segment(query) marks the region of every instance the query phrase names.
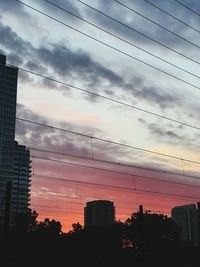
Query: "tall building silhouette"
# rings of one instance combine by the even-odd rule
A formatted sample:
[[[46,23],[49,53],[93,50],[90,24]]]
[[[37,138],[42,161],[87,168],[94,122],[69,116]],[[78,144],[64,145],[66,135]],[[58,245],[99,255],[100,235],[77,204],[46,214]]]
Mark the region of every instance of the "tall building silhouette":
[[[16,110],[17,88],[18,70],[17,68],[6,65],[6,56],[0,54],[0,223],[4,223],[5,205],[5,196],[6,186],[7,182],[12,182],[13,187],[12,191],[12,195],[11,216],[13,222],[16,204],[16,195],[15,180],[18,179],[18,175],[16,172],[16,168],[17,168],[15,163],[19,153],[19,148],[17,144],[15,144],[15,132]],[[29,185],[28,183],[25,190],[28,191]],[[17,194],[21,194],[20,187]]]
[[[84,209],[84,226],[89,228],[90,227],[110,227],[114,223],[115,217],[115,210],[114,203],[110,201],[104,200],[94,200],[96,201],[91,201],[86,203],[86,207]]]
[[[30,200],[30,194],[31,174],[31,170],[30,151],[23,145],[19,145],[18,142],[15,142],[14,161],[14,174],[12,182],[12,212],[11,223],[14,223],[16,216],[21,213],[25,212],[28,208]]]
[[[200,225],[199,224],[199,214],[200,210],[199,209],[200,205],[198,205],[198,209],[195,204],[188,204],[190,205],[178,206],[173,208],[172,211],[172,218],[181,229],[181,240],[184,241],[191,241],[194,245],[198,246],[200,241],[199,236]]]

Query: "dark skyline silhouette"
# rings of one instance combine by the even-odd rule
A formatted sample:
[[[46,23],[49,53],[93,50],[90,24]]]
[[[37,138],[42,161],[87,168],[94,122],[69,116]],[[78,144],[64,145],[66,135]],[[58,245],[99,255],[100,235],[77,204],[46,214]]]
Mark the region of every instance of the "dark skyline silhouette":
[[[132,214],[125,222],[116,221],[112,226],[105,228],[84,228],[78,223],[72,224],[72,230],[66,233],[62,232],[62,226],[60,222],[54,219],[50,220],[47,218],[43,221],[37,221],[38,213],[30,210],[25,214],[18,215],[16,225],[9,230],[8,251],[7,266],[12,267],[25,266],[29,267],[48,266],[70,266],[75,267],[79,265],[88,266],[123,266],[127,264],[133,264],[137,267],[143,266],[148,267],[171,267],[180,266],[187,267],[189,266],[196,267],[200,265],[199,252],[200,248],[195,246],[190,242],[184,242],[180,240],[181,230],[172,219],[162,214],[154,214],[143,212],[140,207],[140,211]]]

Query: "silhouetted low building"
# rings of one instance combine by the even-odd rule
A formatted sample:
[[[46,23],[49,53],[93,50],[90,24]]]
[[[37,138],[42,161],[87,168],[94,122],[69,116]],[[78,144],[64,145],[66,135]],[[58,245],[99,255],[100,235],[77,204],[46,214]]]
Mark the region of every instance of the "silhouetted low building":
[[[87,201],[86,206],[84,209],[84,223],[85,227],[101,227],[103,228],[112,226],[115,220],[115,211],[114,202],[105,200],[97,200],[89,202],[88,203]]]
[[[181,229],[181,240],[184,241],[191,241],[194,245],[198,246],[200,241],[199,236],[200,225],[199,224],[199,215],[200,209],[199,211],[199,206],[198,204],[198,209],[195,204],[188,204],[190,205],[178,206],[173,208],[172,211],[172,218]]]

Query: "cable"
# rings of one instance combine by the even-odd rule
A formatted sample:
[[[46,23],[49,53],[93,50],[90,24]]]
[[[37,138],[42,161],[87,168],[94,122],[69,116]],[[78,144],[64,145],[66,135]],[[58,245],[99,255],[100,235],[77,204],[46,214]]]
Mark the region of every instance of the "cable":
[[[149,18],[137,11],[121,2],[117,0],[112,0],[114,1],[120,5],[126,8],[136,14],[144,18],[154,24],[158,26],[163,29],[179,38],[193,46],[197,48],[200,48],[200,46],[199,46],[196,44],[181,36],[172,31],[161,25],[153,20]]]
[[[200,87],[178,77],[166,71],[162,70],[159,68],[142,60],[123,51],[98,39],[77,29],[55,18],[47,14],[24,3],[19,0],[14,0],[39,13],[61,24],[91,39],[99,43],[116,51],[124,55],[141,63],[158,71],[164,74],[181,82],[191,86],[199,90],[200,90]]]
[[[40,179],[45,179],[53,181],[58,181],[62,182],[73,183],[77,184],[97,187],[108,188],[119,191],[136,192],[151,194],[161,195],[174,197],[176,198],[187,199],[198,200],[198,197],[182,195],[178,194],[169,193],[165,192],[161,192],[148,190],[132,189],[128,187],[115,186],[111,185],[105,185],[97,183],[94,183],[83,181],[69,179],[65,179],[51,176],[36,174],[35,173],[34,177],[38,177]]]
[[[145,149],[143,148],[137,147],[130,145],[113,141],[97,137],[88,135],[89,134],[85,134],[66,129],[53,126],[41,123],[30,120],[25,119],[16,117],[18,118],[15,119],[21,121],[28,123],[37,125],[61,131],[73,134],[83,137],[89,138],[93,138],[93,140],[101,141],[109,144],[118,145],[123,147],[130,148],[144,152],[145,152],[161,156],[183,161],[200,165],[200,162],[187,159],[171,155],[154,151]]]
[[[26,69],[20,67],[16,67],[20,70],[31,74],[48,80],[56,83],[61,84],[64,86],[69,87],[74,89],[103,99],[111,102],[125,106],[148,114],[156,117],[170,121],[184,126],[192,128],[196,130],[200,130],[200,127],[180,121],[177,120],[163,115],[153,112],[147,110],[130,104],[114,99],[97,93],[92,92],[83,88],[78,87],[61,81],[55,79]],[[8,66],[13,66],[8,64]]]
[[[62,196],[57,195],[54,199],[59,200],[59,199],[63,201],[63,197],[64,198],[64,202],[68,197],[70,200],[65,202],[67,202],[67,203],[81,206],[85,205],[86,202],[95,200],[102,199],[102,194],[98,195],[97,195],[95,191],[95,196],[91,195],[91,192],[90,195],[79,194],[78,196],[73,196],[69,197],[68,194],[62,194]],[[138,204],[136,204],[136,202],[135,198],[131,201],[126,200],[112,197],[111,199],[110,195],[110,193],[108,197],[105,198],[116,203],[118,203],[117,205],[119,208],[119,204],[123,203],[129,206],[130,204],[131,208],[133,206],[138,206]],[[40,188],[40,193],[35,197],[34,198],[40,197],[40,196],[44,197],[46,191],[44,189],[43,192]],[[132,199],[133,195],[126,195],[129,198],[127,199]],[[32,192],[37,192],[38,194],[38,188],[36,191],[32,190]],[[40,178],[35,176],[34,178],[38,179],[42,179]],[[182,201],[182,198],[178,198],[178,200]],[[53,199],[51,194],[51,196],[50,195],[52,201]],[[51,178],[50,182],[53,182]],[[168,209],[168,205],[167,208],[165,205],[166,209]],[[74,181],[75,185],[77,184]],[[75,201],[72,201],[72,199],[75,200]],[[80,201],[79,202],[74,202],[76,201]],[[80,202],[83,201],[84,201],[84,203]],[[92,186],[90,187],[94,187],[96,186]],[[132,192],[128,192],[130,193],[132,194]],[[57,180],[53,181],[56,182],[56,181]],[[170,200],[172,199],[170,198],[169,198]],[[110,190],[112,190],[111,188]],[[148,201],[147,199],[146,201]],[[37,186],[36,187],[37,189]],[[162,199],[162,196],[161,197]],[[86,200],[83,200],[84,199]],[[163,208],[163,205],[162,206]]]
[[[122,199],[121,199],[112,198],[108,200],[115,202],[116,203],[126,203],[126,205],[130,205],[132,208],[134,205],[137,206],[135,203],[135,201],[122,200]],[[69,197],[68,195],[64,195],[65,198],[75,199],[76,200],[80,200],[80,202],[83,198],[83,196],[86,200],[87,199],[87,195],[81,195],[83,194],[79,195],[79,197],[72,197],[74,196]],[[85,203],[80,203],[73,201],[69,200],[71,201],[66,202],[70,204],[71,204],[71,203],[76,205],[83,206],[84,206],[87,201],[87,200],[83,202]],[[90,197],[94,200],[99,199],[99,197]],[[44,196],[44,192],[42,195]],[[32,191],[34,192],[33,189]],[[31,205],[33,205],[32,203]]]
[[[127,205],[126,207],[129,208],[134,206],[137,207],[137,204],[136,206],[135,201],[128,201],[128,200],[126,201],[121,199],[111,198],[109,200],[114,202],[116,203],[120,203],[118,204],[117,204],[117,208],[119,208],[123,207],[123,206],[119,206],[119,204],[121,205],[121,203],[123,203]],[[73,201],[69,200],[71,201],[67,201],[68,204],[72,204],[77,205],[83,207],[87,201],[84,201],[84,203],[81,203]],[[82,199],[84,196],[86,200],[86,196],[84,195],[79,195],[78,199],[77,197],[71,197],[71,199],[82,200]],[[99,198],[97,197],[92,197],[93,200],[97,200]],[[31,205],[33,205],[32,203]]]
[[[158,6],[154,4],[148,0],[143,0],[146,2],[157,9],[171,17],[181,23],[195,31],[199,33],[200,33],[200,31],[192,26],[188,24],[182,20],[181,20],[178,18],[174,16],[168,12]]]
[[[200,16],[200,13],[197,12],[186,5],[180,1],[176,0],[173,0],[178,3],[184,7],[192,12],[197,15]]]
[[[75,14],[64,8],[50,1],[46,0],[43,0],[55,7],[77,18],[94,27],[116,38],[123,42],[124,42],[146,53],[147,54],[152,56],[174,67],[195,77],[199,79],[200,79],[200,76],[197,75],[183,68],[178,66],[179,65],[174,64],[169,61],[162,58],[144,49],[137,45],[130,42],[125,39],[120,37],[120,36],[113,33],[85,19],[80,16]]]
[[[73,211],[68,211],[69,210],[59,210],[55,207],[51,207],[44,205],[33,204],[34,207],[36,207],[48,209],[52,211],[56,211],[58,213],[62,212],[60,213],[62,214],[66,212],[67,213],[72,213],[72,215],[74,210],[75,211],[81,211],[79,212],[83,211],[79,209],[74,209],[73,207]],[[117,218],[120,215],[126,215],[135,213],[131,211],[130,210],[130,206],[129,208],[127,207],[121,207],[123,208],[119,208],[120,212],[118,212]],[[163,212],[161,211],[157,211],[151,210],[151,212],[160,212],[158,213]],[[127,211],[127,214],[123,214],[122,212],[124,212]],[[83,213],[79,213],[80,215],[84,215]],[[149,211],[148,209],[146,212]],[[166,211],[162,211],[164,212],[166,212]],[[129,211],[131,212],[128,212]]]
[[[83,207],[78,208],[76,208],[72,207],[74,208],[67,207],[63,209],[64,208],[60,208],[49,206],[43,205],[33,204],[32,206],[44,208],[54,210],[59,212],[59,211],[63,212],[68,211],[70,214],[70,210],[77,211],[78,211],[82,212],[83,210],[84,205],[81,206]],[[129,210],[130,212],[130,207],[124,206],[120,207],[116,207],[118,208],[118,210],[125,212],[123,211],[127,211]],[[135,207],[137,207],[136,204]],[[82,215],[84,214],[82,213],[81,213]]]
[[[135,168],[150,171],[157,172],[165,174],[187,178],[198,179],[200,179],[200,177],[196,176],[189,175],[184,174],[184,176],[181,174],[173,172],[165,171],[160,170],[152,168],[143,167],[131,164],[126,164],[118,162],[103,160],[95,158],[92,159],[88,157],[85,157],[76,155],[68,154],[66,153],[53,151],[42,149],[31,147],[28,148],[31,150],[36,151],[53,154],[64,156],[81,159],[87,160],[95,162],[104,163],[119,166],[133,168]]]
[[[199,62],[194,59],[193,59],[170,47],[149,36],[135,29],[127,24],[126,24],[103,12],[86,3],[80,0],[75,0],[87,7],[102,15],[111,20],[116,22],[117,23],[142,36],[156,43],[173,52],[191,61],[192,61],[197,64],[200,64],[200,62]]]
[[[165,180],[163,179],[146,176],[128,173],[126,172],[116,171],[104,168],[91,166],[92,165],[87,165],[76,163],[66,161],[56,160],[58,159],[53,159],[45,157],[35,156],[34,154],[34,158],[58,163],[75,166],[91,169],[103,171],[108,172],[115,173],[128,176],[145,179],[149,180],[153,180],[161,182],[169,183],[179,185],[191,187],[196,188],[200,188],[200,185],[193,185],[185,183],[178,182]],[[200,181],[200,177],[198,178],[192,178]]]
[[[75,197],[71,196],[70,199],[73,199],[81,201],[81,200],[85,199],[84,203],[78,202],[73,201],[71,200],[66,203],[71,204],[77,205],[82,207],[84,206],[86,202],[100,199],[102,197],[100,196],[90,196],[88,201],[88,196],[82,194],[77,197]],[[117,208],[120,208],[119,204],[123,203],[128,206],[127,207],[127,208],[134,207],[132,206],[138,207],[135,200],[131,201],[115,198],[112,197],[111,199],[110,196],[108,200],[112,201],[117,204]],[[166,210],[161,210],[159,207],[159,212],[166,212]],[[69,198],[69,196],[68,195],[64,195],[65,198]],[[45,193],[41,193],[40,195],[44,196]],[[180,201],[183,199],[179,199]],[[168,207],[165,208],[168,209]],[[154,212],[156,212],[155,209]],[[31,206],[33,205],[32,203]],[[37,178],[36,176],[35,178]]]

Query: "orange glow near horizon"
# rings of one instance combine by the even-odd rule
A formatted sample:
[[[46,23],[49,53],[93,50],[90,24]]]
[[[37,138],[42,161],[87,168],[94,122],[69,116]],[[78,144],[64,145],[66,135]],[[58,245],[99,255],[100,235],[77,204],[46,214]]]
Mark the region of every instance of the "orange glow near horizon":
[[[87,170],[83,173],[82,169],[77,167],[69,167],[53,168],[50,163],[49,167],[45,164],[40,166],[37,172],[41,173],[45,173],[51,177],[59,177],[65,179],[70,179],[74,180],[74,183],[70,182],[47,180],[41,178],[34,174],[32,178],[31,204],[31,208],[37,211],[39,214],[38,220],[40,221],[46,218],[53,219],[60,221],[64,232],[71,230],[72,223],[75,223],[79,222],[83,226],[84,218],[84,207],[87,201],[90,201],[96,199],[104,199],[114,201],[116,209],[116,220],[125,221],[133,213],[137,211],[140,204],[144,204],[144,210],[169,215],[170,217],[171,209],[175,206],[198,202],[192,199],[175,197],[168,195],[163,195],[138,192],[134,191],[134,189],[141,190],[149,190],[153,192],[159,192],[182,195],[193,196],[198,199],[198,188],[170,184],[159,181],[147,180],[144,178],[137,178],[135,184],[132,177],[125,177],[120,174],[110,173],[94,170]],[[89,185],[79,184],[78,181],[85,181],[104,185],[106,187],[101,187]],[[133,189],[129,191],[112,188],[107,188],[106,185],[114,185],[131,189]],[[174,181],[170,175],[158,174],[153,174],[166,179],[168,176],[168,180]],[[141,170],[139,175],[148,175],[145,171]],[[178,178],[183,179],[183,177]]]
[[[110,200],[114,202],[116,209],[116,220],[125,221],[132,214],[137,211],[140,204],[144,205],[144,210],[169,215],[170,217],[171,209],[175,206],[198,202],[199,196],[199,188],[198,180],[193,180],[185,175],[180,168],[178,175],[132,167],[128,167],[121,165],[114,165],[106,163],[94,162],[90,160],[85,160],[80,158],[76,159],[60,155],[53,158],[48,155],[47,158],[59,160],[69,163],[52,162],[45,159],[34,158],[31,194],[31,208],[37,211],[39,214],[38,220],[44,220],[45,218],[54,219],[60,221],[63,227],[64,232],[71,230],[72,223],[79,222],[82,226],[84,222],[84,207],[87,201],[98,199]],[[79,165],[87,165],[95,168],[87,168]],[[180,183],[188,184],[191,186],[183,185]],[[42,153],[38,155],[43,157]],[[180,196],[189,196],[184,198]],[[104,170],[97,169],[104,168]]]

